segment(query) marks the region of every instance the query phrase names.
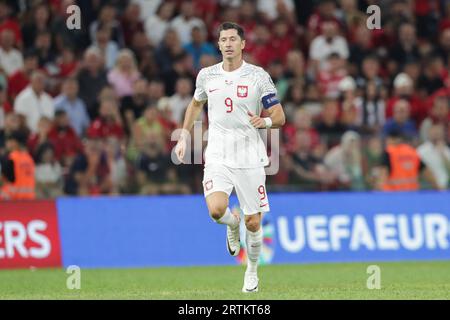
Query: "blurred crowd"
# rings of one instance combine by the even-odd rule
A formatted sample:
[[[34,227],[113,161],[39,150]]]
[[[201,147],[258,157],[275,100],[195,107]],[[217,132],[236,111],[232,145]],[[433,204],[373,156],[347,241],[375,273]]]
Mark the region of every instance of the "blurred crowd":
[[[13,1],[1,0],[0,5],[0,156],[7,154],[7,135],[18,131],[25,137],[24,146],[35,161],[36,192],[39,199],[65,195],[201,193],[202,165],[176,165],[171,160],[171,151],[176,142],[172,132],[182,125],[184,112],[192,96],[198,70],[222,61],[216,45],[217,27],[224,21],[237,22],[244,27],[246,36],[245,60],[263,67],[273,78],[288,121],[281,131],[280,168],[276,175],[268,176],[268,189],[274,191],[361,190],[379,189],[383,170],[387,138],[394,133],[414,149],[435,179],[420,179],[420,188],[448,189],[450,169],[450,111],[449,107],[450,89],[450,1],[444,0],[188,0],[47,0]],[[76,3],[81,9],[81,30],[66,27],[67,7]],[[370,30],[367,25],[366,8],[372,4],[380,5],[381,28]],[[206,107],[202,130],[207,128]]]

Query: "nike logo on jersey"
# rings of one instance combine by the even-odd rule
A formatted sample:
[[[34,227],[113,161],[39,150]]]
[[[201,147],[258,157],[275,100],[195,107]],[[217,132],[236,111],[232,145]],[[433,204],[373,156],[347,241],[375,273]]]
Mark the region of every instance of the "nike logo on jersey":
[[[209,89],[209,93],[219,90],[218,88],[216,89]]]

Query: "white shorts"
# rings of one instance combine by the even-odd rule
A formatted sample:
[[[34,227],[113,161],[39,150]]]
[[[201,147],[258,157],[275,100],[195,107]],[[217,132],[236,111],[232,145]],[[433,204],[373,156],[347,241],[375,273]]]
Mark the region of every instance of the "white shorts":
[[[229,197],[234,188],[235,188],[241,209],[245,215],[251,215],[260,212],[266,212],[270,211],[267,193],[266,194],[265,181],[266,177],[264,167],[252,168],[232,168],[219,164],[207,164],[204,169],[204,174],[203,185],[205,197],[214,192],[220,191],[225,192]]]

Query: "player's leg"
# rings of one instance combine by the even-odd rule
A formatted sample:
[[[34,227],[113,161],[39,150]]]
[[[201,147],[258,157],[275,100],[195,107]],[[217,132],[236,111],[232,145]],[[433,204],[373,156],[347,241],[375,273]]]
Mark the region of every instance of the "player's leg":
[[[258,261],[261,253],[263,241],[263,231],[261,225],[262,217],[262,213],[269,211],[269,205],[267,195],[265,189],[265,175],[264,168],[257,168],[253,169],[242,169],[235,171],[236,182],[235,186],[240,205],[245,215],[246,235],[247,261],[247,269],[245,273],[243,292],[257,292],[259,283],[257,272]]]
[[[262,219],[262,215],[259,211],[258,213],[249,215],[245,215],[246,235],[247,259],[247,268],[246,273],[257,273],[258,262],[260,255],[262,247],[263,238],[263,234],[261,224]]]
[[[206,201],[210,217],[216,222],[221,224],[225,224],[230,226],[235,227],[239,222],[235,215],[232,214],[228,206],[229,204],[229,197],[227,193],[223,191],[216,191],[211,193],[206,196]]]
[[[227,239],[226,243],[228,252],[233,256],[238,256],[240,249],[240,245],[239,228],[240,218],[238,214],[233,214],[229,208],[229,196],[231,193],[234,186],[230,177],[230,173],[226,167],[216,165],[212,166],[210,165],[205,168],[204,180],[203,181],[204,192],[209,213],[209,214],[214,221],[218,223],[227,225]]]

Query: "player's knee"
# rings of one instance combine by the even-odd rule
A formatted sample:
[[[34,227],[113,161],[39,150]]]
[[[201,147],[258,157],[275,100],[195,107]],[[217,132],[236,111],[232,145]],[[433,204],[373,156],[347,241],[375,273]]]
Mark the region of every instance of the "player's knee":
[[[250,217],[246,217],[245,222],[246,227],[248,231],[254,232],[258,231],[260,227],[260,222],[258,217],[256,216],[248,216]]]
[[[219,220],[224,214],[226,210],[226,207],[219,205],[211,205],[209,209],[209,213],[212,219],[217,220]]]

